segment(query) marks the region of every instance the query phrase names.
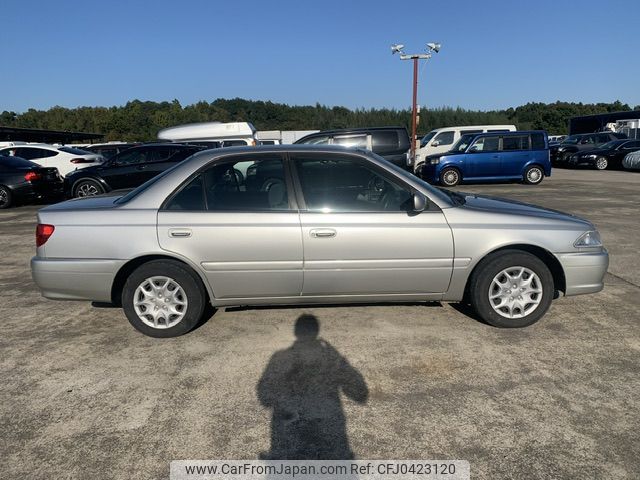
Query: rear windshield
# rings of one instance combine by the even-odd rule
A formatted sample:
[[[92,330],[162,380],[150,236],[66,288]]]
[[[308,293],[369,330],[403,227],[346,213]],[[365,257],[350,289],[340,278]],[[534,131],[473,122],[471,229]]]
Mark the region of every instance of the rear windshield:
[[[93,153],[88,151],[76,148],[68,147],[61,147],[57,149],[64,152],[75,155],[85,155]]]
[[[40,166],[32,162],[24,159],[20,157],[10,156],[6,156],[0,155],[0,164],[7,167],[16,168],[37,168]]]

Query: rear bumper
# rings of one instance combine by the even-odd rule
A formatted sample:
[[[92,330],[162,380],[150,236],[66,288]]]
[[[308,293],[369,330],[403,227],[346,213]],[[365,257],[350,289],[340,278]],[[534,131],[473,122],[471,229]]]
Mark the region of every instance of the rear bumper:
[[[609,260],[609,256],[607,250],[603,248],[602,251],[593,253],[581,253],[555,254],[563,268],[566,282],[566,296],[593,293],[601,291],[604,286],[604,277],[607,271]]]
[[[116,260],[88,259],[43,259],[39,257],[33,257],[31,261],[31,268],[33,280],[39,288],[43,296],[50,299],[71,300],[87,300],[103,302],[111,302],[111,290],[115,276],[125,261]]]

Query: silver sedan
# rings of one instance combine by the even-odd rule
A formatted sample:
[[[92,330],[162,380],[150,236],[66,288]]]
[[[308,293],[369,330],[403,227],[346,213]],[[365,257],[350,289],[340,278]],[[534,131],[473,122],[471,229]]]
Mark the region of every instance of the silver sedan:
[[[132,326],[154,337],[171,337],[189,332],[202,319],[208,302],[213,306],[428,301],[469,302],[483,321],[498,327],[524,327],[541,319],[556,296],[600,292],[609,257],[594,226],[582,218],[522,203],[437,189],[369,152],[322,146],[287,146],[209,150],[196,154],[124,196],[101,196],[68,201],[39,210],[36,236],[37,252],[31,263],[33,278],[47,299],[107,301],[122,306]]]

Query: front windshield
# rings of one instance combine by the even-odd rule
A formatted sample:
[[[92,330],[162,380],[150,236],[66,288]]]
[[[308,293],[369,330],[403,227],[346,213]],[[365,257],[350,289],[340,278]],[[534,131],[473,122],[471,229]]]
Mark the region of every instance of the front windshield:
[[[454,145],[450,151],[455,152],[461,152],[465,151],[475,136],[475,134],[464,134],[466,135],[462,135],[458,142]]]
[[[428,142],[439,132],[437,131],[432,131],[423,137],[420,143],[420,148],[425,147]]]
[[[573,135],[564,139],[561,143],[564,144],[577,144],[581,136]]]

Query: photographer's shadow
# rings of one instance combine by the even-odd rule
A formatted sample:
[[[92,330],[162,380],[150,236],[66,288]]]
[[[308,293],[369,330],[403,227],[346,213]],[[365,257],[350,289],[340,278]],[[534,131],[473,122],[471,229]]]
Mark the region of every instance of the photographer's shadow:
[[[368,397],[368,388],[362,375],[334,348],[326,341],[318,337],[319,325],[317,318],[312,315],[301,315],[297,320],[295,326],[296,341],[289,347],[273,354],[257,386],[258,399],[263,406],[272,409],[271,432],[271,451],[259,454],[262,459],[294,460],[309,459],[353,459],[354,455],[350,447],[346,431],[346,422],[340,396],[340,392],[358,403],[365,404]]]

